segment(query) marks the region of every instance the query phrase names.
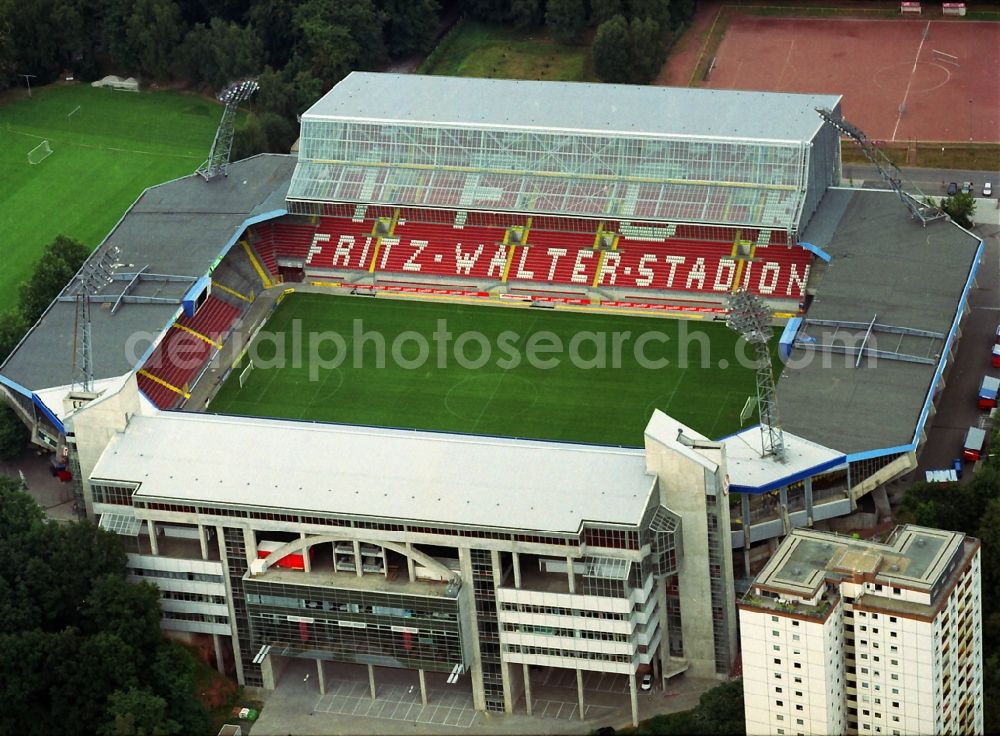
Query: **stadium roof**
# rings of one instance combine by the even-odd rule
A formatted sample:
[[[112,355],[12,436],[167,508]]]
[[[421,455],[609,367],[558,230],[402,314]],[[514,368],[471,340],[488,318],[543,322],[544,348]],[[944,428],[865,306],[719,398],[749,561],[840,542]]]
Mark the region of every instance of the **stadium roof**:
[[[129,295],[171,299],[171,303],[125,303],[113,315],[107,303],[92,307],[92,338],[95,380],[120,376],[131,371],[150,343],[180,311],[180,300],[196,279],[208,273],[225,248],[236,240],[246,220],[284,209],[284,199],[295,158],[287,155],[263,155],[230,164],[229,177],[208,182],[194,174],[144,190],[92,256],[92,260],[117,247],[117,272],[135,272],[145,267],[147,273],[183,277],[172,281],[154,279],[136,282]],[[0,375],[32,391],[73,383],[75,303],[56,300],[0,368]],[[102,288],[99,294],[119,294],[127,282],[116,281]],[[62,293],[67,293],[79,279],[74,278]],[[138,338],[134,350],[129,341]]]
[[[942,368],[941,357],[946,354],[978,264],[981,241],[949,221],[939,220],[924,227],[910,217],[894,193],[887,191],[830,189],[800,239],[825,250],[831,258],[820,278],[818,291],[805,320],[806,334],[820,341],[854,340],[866,330],[838,330],[819,321],[876,324],[939,334],[942,338],[895,333],[876,327],[867,346],[930,360],[925,363],[883,357],[876,360],[866,358],[855,368],[855,356],[818,352],[797,344],[776,388],[783,428],[820,444],[851,455],[878,454],[875,450],[912,447],[926,416],[930,394]]]
[[[634,85],[470,78],[355,72],[348,75],[303,114],[302,119],[359,120],[415,125],[520,128],[577,133],[619,133],[631,136],[682,136],[810,142],[824,122],[815,114],[814,107],[836,108],[840,95],[800,94]]]
[[[125,431],[113,438],[92,472],[91,478],[140,483],[136,496],[175,499],[183,503],[200,502],[289,509],[360,516],[421,520],[477,526],[576,533],[585,520],[635,525],[640,522],[655,486],[655,477],[646,473],[644,451],[593,446],[412,431],[167,412],[151,417],[134,416]],[[226,458],[241,458],[237,464],[219,462]]]

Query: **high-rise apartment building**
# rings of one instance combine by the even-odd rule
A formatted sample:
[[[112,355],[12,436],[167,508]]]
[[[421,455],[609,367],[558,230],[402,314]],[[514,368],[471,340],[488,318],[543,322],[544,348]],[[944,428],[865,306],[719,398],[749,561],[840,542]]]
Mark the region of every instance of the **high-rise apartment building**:
[[[885,543],[872,542],[811,530],[795,530],[788,535],[739,604],[747,733],[782,734],[982,734],[983,729],[982,645],[979,541],[962,534],[907,525],[896,528]]]

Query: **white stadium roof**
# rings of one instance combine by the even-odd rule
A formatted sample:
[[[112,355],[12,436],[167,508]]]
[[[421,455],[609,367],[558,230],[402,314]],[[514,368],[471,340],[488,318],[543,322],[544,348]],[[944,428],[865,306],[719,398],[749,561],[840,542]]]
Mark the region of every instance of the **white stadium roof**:
[[[304,113],[302,120],[352,120],[409,125],[454,126],[485,128],[521,128],[572,133],[617,133],[633,136],[679,136],[809,142],[824,124],[814,110],[815,106],[833,109],[840,103],[841,95],[800,94],[673,87],[492,79],[352,72]]]
[[[134,416],[125,431],[115,436],[92,471],[91,479],[141,483],[135,496],[174,499],[181,504],[213,503],[276,508],[367,517],[420,520],[485,527],[576,533],[584,520],[634,525],[640,522],[655,484],[655,477],[646,472],[643,450],[388,429],[165,412],[151,417]]]

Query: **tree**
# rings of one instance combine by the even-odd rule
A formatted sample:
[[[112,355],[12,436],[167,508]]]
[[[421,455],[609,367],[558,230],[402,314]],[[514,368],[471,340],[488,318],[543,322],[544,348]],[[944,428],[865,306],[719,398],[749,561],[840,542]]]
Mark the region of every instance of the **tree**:
[[[618,15],[624,16],[623,0],[591,0],[590,6],[591,10],[591,15],[590,20],[593,25],[598,26]]]
[[[179,8],[174,0],[135,0],[131,13],[127,15],[124,25],[124,34],[130,57],[134,59],[140,71],[150,76],[158,78],[166,77],[171,71],[173,56],[184,35],[185,28]]]
[[[377,8],[371,0],[307,0],[295,9],[294,20],[302,39],[298,53],[301,59],[308,60],[308,68],[327,86],[333,86],[351,71],[357,69],[376,69],[386,61],[387,54],[383,36],[383,28],[387,19],[385,13]]]
[[[231,156],[232,160],[241,160],[268,150],[268,139],[257,115],[249,115],[242,126],[235,131],[232,145]]]
[[[297,29],[293,17],[294,5],[284,0],[258,0],[252,4],[248,14],[249,23],[262,42],[267,63],[276,69],[283,69],[289,61],[298,39]]]
[[[9,461],[19,456],[30,440],[29,431],[13,409],[5,403],[0,403],[0,460]]]
[[[510,19],[514,26],[520,29],[524,30],[536,27],[542,24],[544,20],[544,4],[543,0],[511,0],[511,6]]]
[[[99,730],[100,736],[170,736],[181,732],[180,724],[168,717],[166,701],[148,690],[133,687],[126,690],[113,692],[109,698],[107,713],[109,719]]]
[[[510,0],[466,0],[465,5],[465,10],[471,17],[489,22],[503,22],[508,19],[510,8]]]
[[[735,679],[724,683],[701,694],[698,705],[693,715],[701,733],[723,736],[745,736],[746,732],[744,709],[743,687],[741,679]]]
[[[381,0],[382,8],[387,18],[384,31],[386,44],[389,54],[397,57],[419,52],[428,52],[433,45],[439,21],[440,6],[437,0]]]
[[[940,204],[942,210],[952,218],[957,223],[963,227],[970,228],[974,225],[972,218],[975,214],[976,204],[975,200],[971,193],[959,192],[954,195],[943,199]]]
[[[5,312],[0,312],[0,365],[7,358],[27,331],[28,326],[18,309],[12,309]]]
[[[208,26],[197,24],[187,34],[178,52],[174,68],[180,77],[193,82],[203,81],[214,89],[221,89],[231,82],[249,75],[256,75],[262,68],[264,55],[262,43],[251,27],[241,27],[235,23],[213,18]]]
[[[662,29],[666,29],[669,25],[670,19],[670,0],[626,0],[628,4],[629,16],[633,19],[644,19],[648,18],[656,21]]]
[[[571,43],[578,40],[587,20],[586,8],[584,0],[548,0],[545,13],[545,20],[551,34],[556,40],[565,43]]]
[[[995,641],[1000,641],[1000,595],[1000,497],[994,497],[987,504],[981,517],[976,535],[983,543],[981,551],[981,587],[983,599],[983,611],[999,611],[993,614],[997,619],[994,623]]]
[[[39,260],[35,265],[31,278],[20,287],[19,300],[20,317],[27,326],[33,324],[62,290],[83,264],[89,253],[87,248],[73,239],[60,235],[53,242],[46,246]]]
[[[658,74],[665,60],[665,47],[661,31],[661,25],[655,20],[651,18],[635,18],[630,22],[629,31],[632,53],[632,71],[631,78],[633,82],[645,84],[653,80]]]
[[[597,29],[592,46],[592,56],[595,73],[605,82],[625,82],[630,79],[632,72],[632,53],[628,25],[623,16],[619,15],[599,25]]]
[[[696,7],[696,0],[671,0],[670,7],[671,20],[674,28],[678,28],[683,25],[689,22],[694,18]]]

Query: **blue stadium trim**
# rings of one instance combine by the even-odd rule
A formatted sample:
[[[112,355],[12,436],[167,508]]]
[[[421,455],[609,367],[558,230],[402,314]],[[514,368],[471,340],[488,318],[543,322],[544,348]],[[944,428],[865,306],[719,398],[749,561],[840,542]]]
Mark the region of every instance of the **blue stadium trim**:
[[[846,464],[848,460],[847,456],[841,456],[799,472],[772,481],[760,487],[739,485],[734,484],[730,486],[730,491],[755,495],[762,494],[805,479]]]
[[[36,394],[32,393],[31,396],[33,403],[61,434],[65,434],[65,429],[63,424]]]
[[[915,429],[910,449],[915,449],[917,445],[927,419],[935,390],[939,383],[946,363],[946,357],[950,355],[954,340],[966,307],[968,303],[968,299],[980,265],[985,246],[984,240],[980,240],[974,261],[961,298],[958,305],[949,334],[941,352],[942,358],[938,364]]]
[[[882,457],[887,455],[908,452],[915,450],[915,444],[908,444],[894,447],[874,449],[848,455],[848,461],[854,462]]]
[[[810,243],[799,241],[798,245],[809,251],[827,263],[831,261],[831,256],[817,246]]]
[[[0,383],[27,398],[32,399],[34,395],[33,393],[24,387],[8,378],[2,374],[0,374]]]

